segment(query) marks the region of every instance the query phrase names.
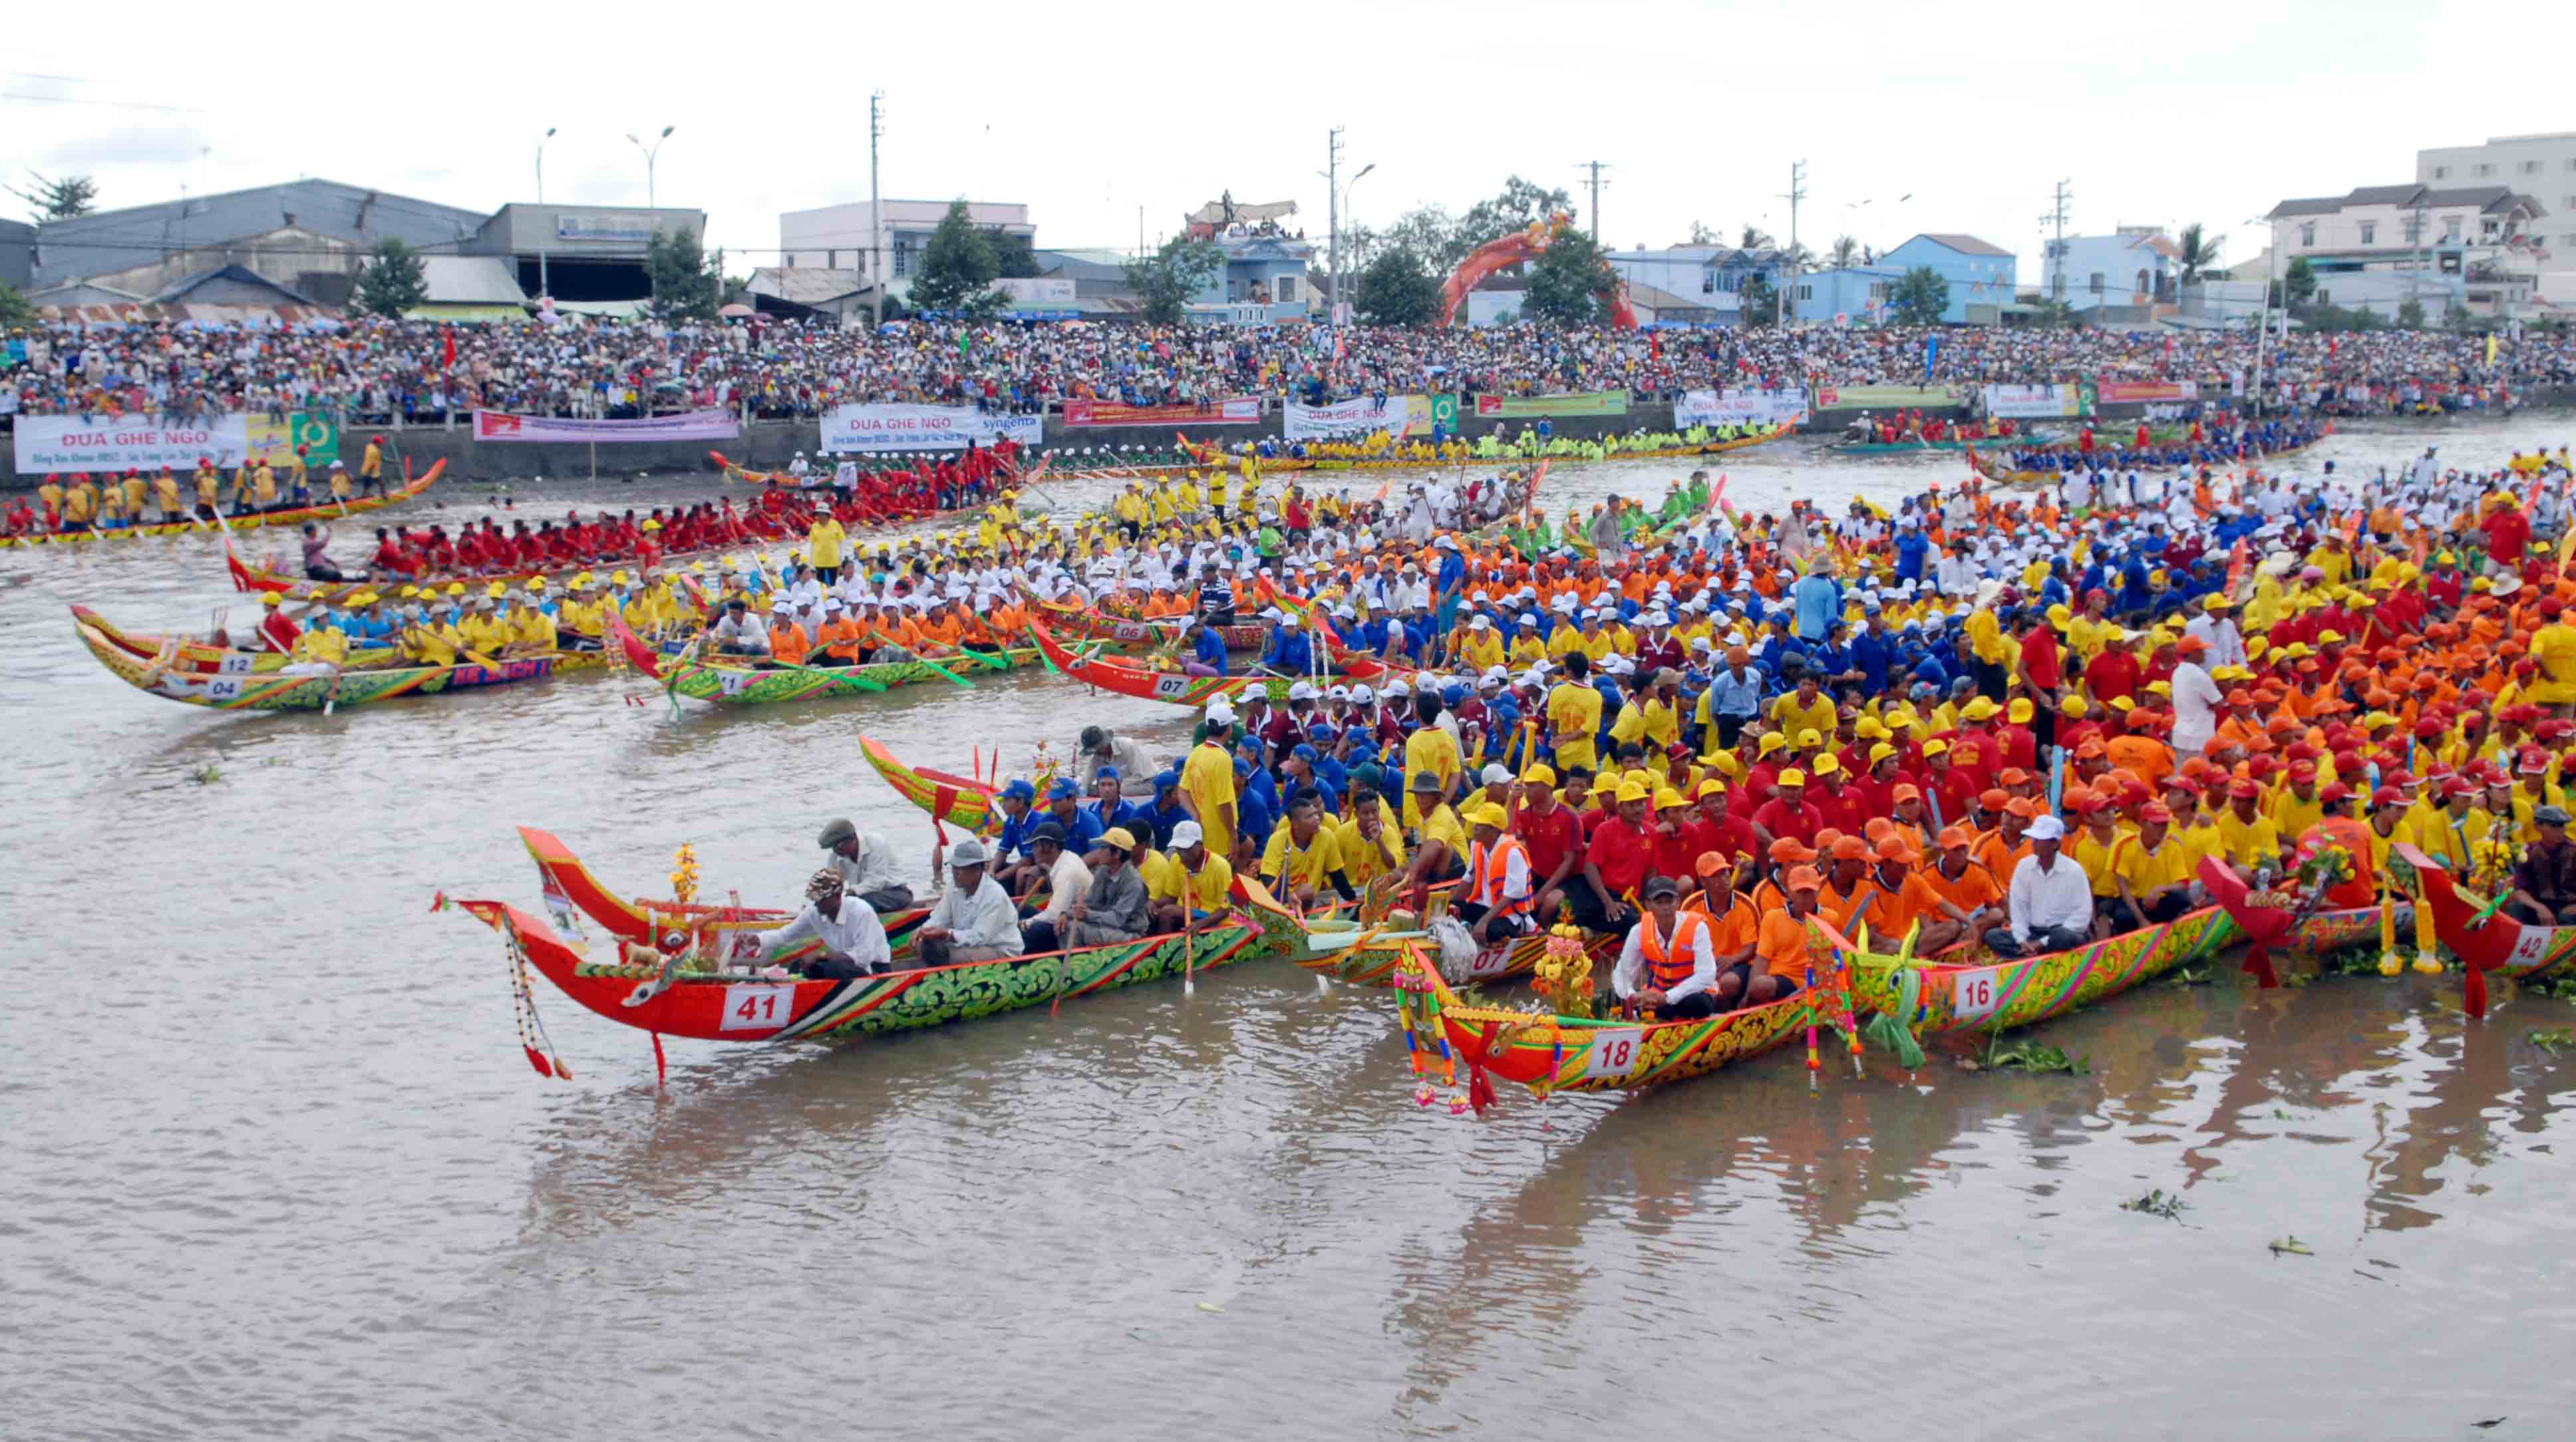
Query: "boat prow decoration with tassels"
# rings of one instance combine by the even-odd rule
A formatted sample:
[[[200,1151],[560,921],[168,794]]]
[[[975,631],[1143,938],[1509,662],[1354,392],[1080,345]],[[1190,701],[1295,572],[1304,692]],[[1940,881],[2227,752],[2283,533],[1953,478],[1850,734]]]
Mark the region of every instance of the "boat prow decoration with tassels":
[[[76,626],[81,642],[117,678],[145,693],[184,704],[224,711],[326,710],[370,704],[398,697],[483,689],[543,680],[565,666],[597,666],[597,653],[556,653],[503,660],[494,668],[476,664],[343,670],[310,674],[265,673],[233,674],[186,671],[134,656],[85,624]]]
[[[791,922],[797,911],[743,906],[737,898],[719,906],[695,900],[695,851],[684,846],[676,860],[675,881],[684,876],[691,896],[623,898],[600,881],[568,847],[548,831],[522,826],[517,832],[540,871],[541,893],[558,931],[579,939],[584,917],[616,941],[658,953],[657,957],[683,953],[699,964],[739,964],[759,956],[764,935]],[[880,915],[892,952],[899,957],[911,952],[928,907],[915,907]]]

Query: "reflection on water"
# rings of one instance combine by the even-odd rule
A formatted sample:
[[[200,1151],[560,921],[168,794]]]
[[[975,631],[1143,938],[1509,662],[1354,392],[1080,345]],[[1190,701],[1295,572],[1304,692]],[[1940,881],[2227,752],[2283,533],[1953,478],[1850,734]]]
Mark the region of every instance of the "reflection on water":
[[[2053,1426],[2086,1435],[2458,1435],[2467,1421],[2563,1411],[2553,1341],[2568,1325],[2570,1066],[2528,1040],[2576,1008],[2510,991],[2484,1023],[2460,1018],[2451,979],[2343,979],[2258,994],[2222,965],[2206,987],[2157,986],[2046,1028],[2086,1075],[1969,1074],[1954,1043],[1912,1078],[1874,1054],[1859,1082],[1833,1054],[1812,1096],[1797,1046],[1705,1081],[1634,1099],[1508,1097],[1481,1122],[1418,1108],[1387,1000],[1266,962],[953,1029],[828,1051],[672,1046],[672,1088],[657,1096],[647,1041],[546,995],[543,1014],[578,1081],[540,1083],[517,1055],[500,952],[483,928],[426,909],[435,890],[535,900],[514,824],[549,826],[622,891],[661,890],[674,845],[696,845],[710,893],[792,898],[833,815],[888,835],[924,885],[931,828],[866,769],[857,736],[952,770],[997,747],[1011,766],[1096,720],[1177,755],[1189,715],[1028,673],[764,711],[626,705],[606,675],[317,717],[218,717],[134,695],[77,650],[60,607],[77,599],[139,626],[198,625],[226,598],[214,546],[185,542],[0,562],[37,579],[0,592],[18,671],[0,706],[16,744],[0,890],[22,930],[19,1002],[0,1016],[11,1165],[0,1173],[0,1254],[17,1375],[13,1435],[813,1435],[816,1370],[839,1380],[863,1428],[971,1436],[1424,1435],[1615,1425],[1704,1430],[1725,1389],[1794,1387],[1807,1432],[1882,1438],[1892,1424],[1966,1437]],[[1861,487],[1883,500],[1958,469],[1953,461],[1847,462],[1798,446],[1724,457],[1732,500],[1751,508]],[[1580,469],[1549,500],[1662,489],[1669,466]],[[2497,460],[2527,436],[2472,424],[2445,432],[2445,453]],[[704,481],[545,490],[643,504],[706,492]],[[2396,452],[2349,431],[2329,443],[2352,466]],[[2152,1188],[2185,1201],[2175,1219],[2120,1209]],[[490,504],[460,489],[448,518]]]

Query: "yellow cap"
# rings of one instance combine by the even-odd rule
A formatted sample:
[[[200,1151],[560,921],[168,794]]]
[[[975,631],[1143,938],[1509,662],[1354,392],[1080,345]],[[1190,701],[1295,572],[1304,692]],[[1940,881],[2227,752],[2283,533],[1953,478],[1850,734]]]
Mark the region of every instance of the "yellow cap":
[[[1818,757],[1813,766],[1814,773],[1819,777],[1839,774],[1842,769],[1839,759],[1834,754],[1828,753]]]
[[[1713,794],[1724,795],[1727,789],[1724,782],[1715,778],[1710,778],[1702,782],[1697,789],[1697,797],[1705,797]]]
[[[1777,778],[1776,785],[1786,787],[1804,787],[1807,783],[1807,778],[1804,772],[1797,768],[1790,768],[1781,772]]]
[[[1620,782],[1615,793],[1617,802],[1623,804],[1651,799],[1651,793],[1647,787],[1635,781]]]
[[[1468,808],[1465,820],[1472,826],[1490,826],[1498,829],[1507,829],[1508,817],[1499,805],[1487,802]]]
[[[1678,790],[1667,788],[1658,792],[1654,799],[1656,808],[1662,809],[1688,806],[1690,802]]]
[[[1520,778],[1523,782],[1534,785],[1553,786],[1558,780],[1552,769],[1543,763],[1536,763],[1527,768]]]

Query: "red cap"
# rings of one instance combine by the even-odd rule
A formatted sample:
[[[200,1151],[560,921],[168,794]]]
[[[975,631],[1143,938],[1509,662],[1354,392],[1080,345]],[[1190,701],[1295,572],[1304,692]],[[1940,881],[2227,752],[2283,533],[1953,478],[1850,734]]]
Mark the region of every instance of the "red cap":
[[[2261,789],[2257,783],[2250,778],[2239,778],[2230,783],[2228,793],[2231,799],[2255,799],[2259,797]]]
[[[2405,805],[2405,799],[2395,787],[2383,786],[2371,795],[2370,802],[2373,807],[2391,805]]]

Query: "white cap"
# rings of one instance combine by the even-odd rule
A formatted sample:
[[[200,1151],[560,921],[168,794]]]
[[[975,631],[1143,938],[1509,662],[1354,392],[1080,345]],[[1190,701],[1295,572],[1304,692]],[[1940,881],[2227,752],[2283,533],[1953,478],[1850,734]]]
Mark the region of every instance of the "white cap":
[[[1470,622],[1470,630],[1483,631],[1491,629],[1491,622],[1485,614],[1479,612],[1474,615]]]
[[[1299,701],[1310,701],[1316,699],[1317,693],[1314,687],[1307,681],[1293,682],[1287,693],[1287,699],[1292,702]]]
[[[1204,838],[1200,824],[1194,820],[1184,820],[1174,826],[1168,849],[1173,851],[1184,850],[1191,846],[1201,844]]]
[[[1236,715],[1232,707],[1225,698],[1219,698],[1208,705],[1206,712],[1206,720],[1213,724],[1230,726],[1236,721]]]
[[[1384,693],[1388,698],[1409,697],[1411,693],[1410,686],[1403,680],[1399,678],[1389,681]]]
[[[1352,689],[1350,696],[1355,703],[1364,705],[1374,703],[1376,695],[1372,688],[1365,684],[1360,684]]]
[[[1483,784],[1490,785],[1511,782],[1514,774],[1509,769],[1497,764],[1490,764],[1482,771],[1480,779]]]
[[[2027,833],[2033,840],[2062,840],[2066,832],[2063,820],[2052,814],[2042,816],[2033,821]]]

